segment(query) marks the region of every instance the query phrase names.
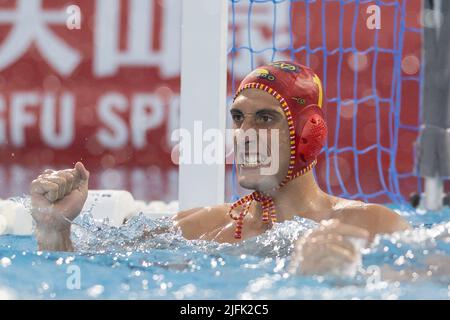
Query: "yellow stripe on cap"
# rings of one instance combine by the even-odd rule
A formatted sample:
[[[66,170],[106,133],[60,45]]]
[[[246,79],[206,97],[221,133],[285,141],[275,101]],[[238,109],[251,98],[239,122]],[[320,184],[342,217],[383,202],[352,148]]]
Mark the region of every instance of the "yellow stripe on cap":
[[[320,108],[322,108],[323,94],[322,86],[320,78],[315,74],[314,73],[313,80],[317,85],[319,90],[319,94],[318,101],[317,103]]]

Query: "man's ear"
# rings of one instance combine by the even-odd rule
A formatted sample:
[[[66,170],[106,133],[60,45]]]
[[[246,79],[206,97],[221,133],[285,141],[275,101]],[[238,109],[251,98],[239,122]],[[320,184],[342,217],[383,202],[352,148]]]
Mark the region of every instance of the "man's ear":
[[[296,147],[298,159],[306,164],[315,159],[318,155],[325,144],[327,136],[327,126],[321,108],[317,105],[308,105],[299,113],[296,131],[297,139],[297,145]]]

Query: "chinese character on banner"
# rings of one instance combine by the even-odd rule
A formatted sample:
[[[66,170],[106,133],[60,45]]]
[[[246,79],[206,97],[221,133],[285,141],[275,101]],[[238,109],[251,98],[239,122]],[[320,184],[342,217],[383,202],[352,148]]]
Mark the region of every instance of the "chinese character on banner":
[[[127,42],[125,50],[119,50],[120,32],[126,32],[120,29],[120,0],[96,0],[96,11],[94,69],[95,75],[101,77],[114,75],[120,66],[154,66],[159,67],[163,77],[171,77],[179,75],[180,69],[179,59],[180,41],[180,6],[176,0],[165,0],[161,30],[155,30],[153,19],[155,15],[153,1],[130,0],[128,10]],[[156,37],[161,40],[161,48],[155,49]]]
[[[8,24],[12,25],[12,29],[7,37],[0,46],[0,70],[5,69],[22,57],[22,56],[29,48],[31,44],[35,44],[45,60],[49,64],[62,76],[69,76],[79,64],[81,59],[81,55],[76,49],[69,46],[52,31],[49,29],[49,25],[65,25],[67,17],[65,9],[57,10],[42,9],[42,0],[18,0],[15,9],[3,10],[0,11],[0,24]]]
[[[160,67],[163,78],[177,76],[180,70],[179,61],[180,37],[180,7],[175,0],[165,0],[161,28],[155,28],[154,19],[156,5],[153,0],[129,0],[128,11],[128,27],[120,29],[120,18],[121,2],[117,0],[96,0],[95,5],[94,59],[93,72],[98,77],[115,75],[119,66],[151,66]],[[53,32],[49,29],[49,25],[65,25],[68,17],[65,8],[57,10],[53,9],[43,9],[41,0],[18,0],[16,8],[1,11],[0,24],[10,24],[14,27],[0,48],[0,70],[6,68],[19,59],[29,48],[32,43],[36,45],[45,60],[60,74],[64,76],[69,76],[81,61],[81,54],[75,49],[69,46]],[[127,49],[119,51],[119,40],[122,32],[126,32],[127,44]],[[155,44],[157,38],[161,41],[160,48],[155,48]]]

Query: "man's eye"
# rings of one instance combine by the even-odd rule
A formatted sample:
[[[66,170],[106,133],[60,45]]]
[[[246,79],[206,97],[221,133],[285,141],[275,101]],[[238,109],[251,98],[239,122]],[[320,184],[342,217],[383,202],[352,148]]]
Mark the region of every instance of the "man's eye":
[[[264,123],[268,123],[272,121],[273,119],[273,117],[269,115],[260,115],[259,118],[260,121]]]
[[[233,121],[236,122],[241,122],[243,119],[243,115],[237,114],[233,114],[232,117]]]

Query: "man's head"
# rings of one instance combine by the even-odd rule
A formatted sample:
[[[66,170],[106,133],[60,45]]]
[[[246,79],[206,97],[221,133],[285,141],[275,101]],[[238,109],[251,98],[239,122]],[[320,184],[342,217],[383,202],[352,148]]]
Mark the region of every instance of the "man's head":
[[[233,119],[233,126],[235,130],[235,154],[237,166],[238,180],[242,187],[265,192],[274,189],[280,186],[311,169],[315,164],[316,158],[324,144],[327,133],[326,124],[321,110],[322,104],[322,89],[320,80],[312,70],[304,66],[290,62],[276,62],[257,68],[244,78],[238,89],[230,111]],[[267,167],[276,168],[272,173]]]

